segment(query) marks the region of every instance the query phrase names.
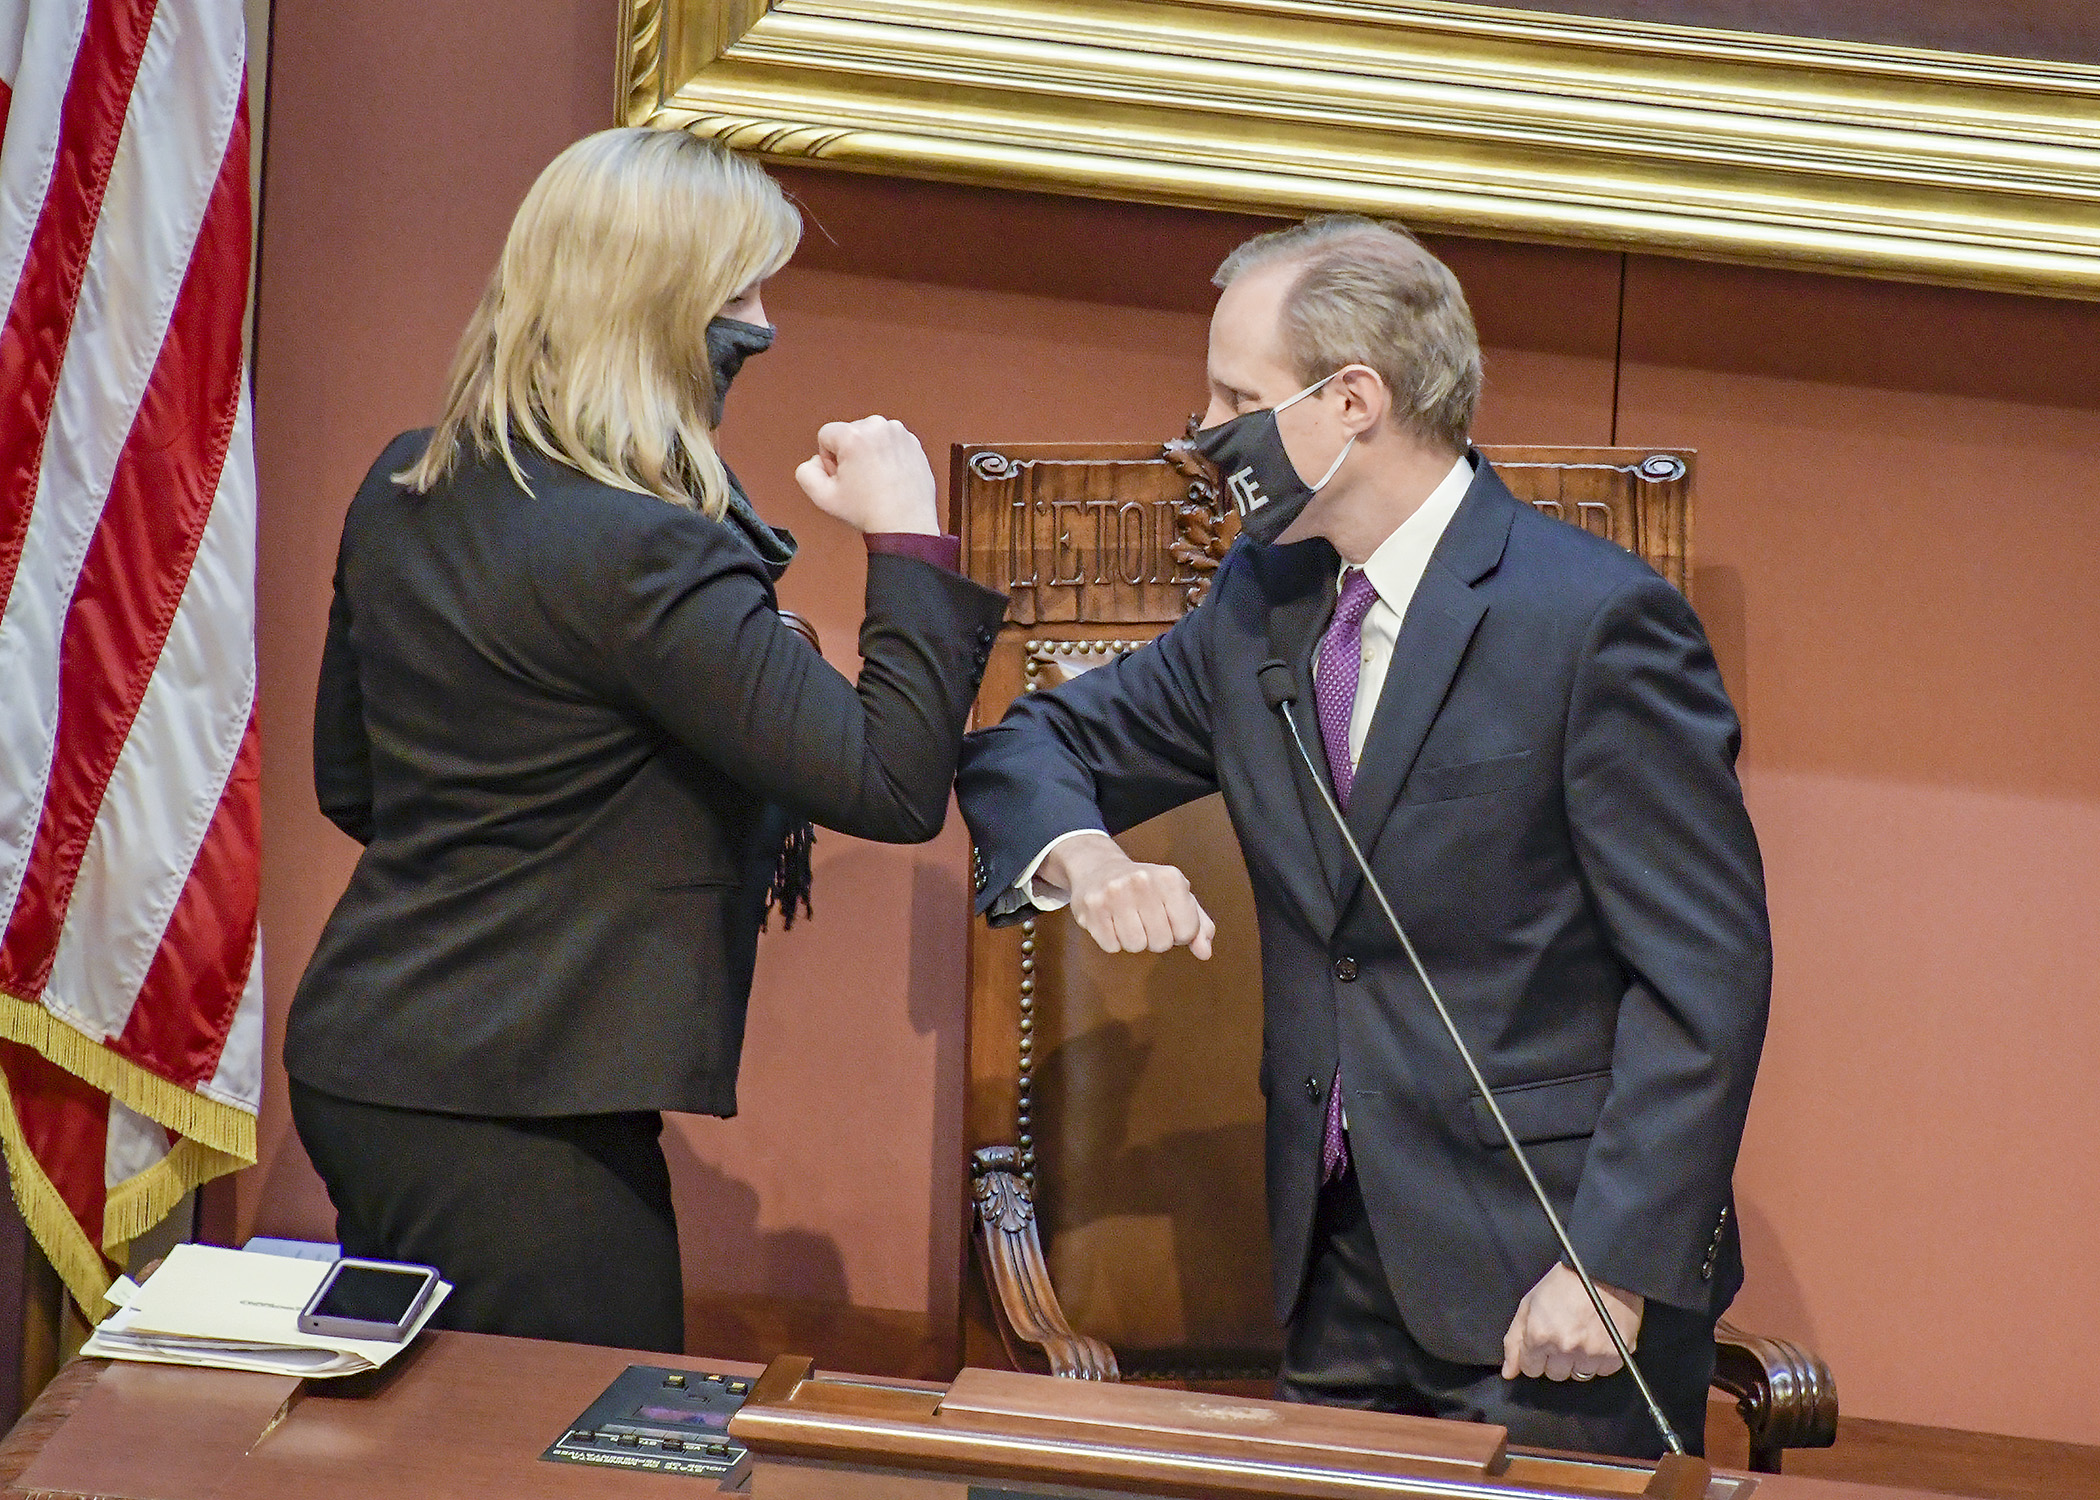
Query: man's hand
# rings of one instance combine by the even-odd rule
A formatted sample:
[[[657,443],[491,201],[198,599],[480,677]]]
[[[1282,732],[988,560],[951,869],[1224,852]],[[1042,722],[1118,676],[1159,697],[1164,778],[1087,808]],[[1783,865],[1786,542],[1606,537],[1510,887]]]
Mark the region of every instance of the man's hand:
[[[1584,1380],[1616,1373],[1623,1365],[1579,1278],[1567,1265],[1556,1263],[1521,1301],[1504,1340],[1505,1357],[1501,1373],[1506,1380],[1518,1376]],[[1636,1347],[1645,1307],[1644,1298],[1598,1282],[1597,1288],[1630,1350]]]
[[[1072,916],[1105,952],[1162,952],[1184,943],[1198,960],[1209,958],[1215,924],[1193,896],[1188,880],[1177,867],[1133,862],[1107,834],[1090,833],[1065,840],[1054,848],[1037,871],[1037,879],[1068,892]]]
[[[797,482],[818,508],[862,532],[939,534],[935,482],[920,442],[902,423],[876,415],[850,423],[827,423],[818,430],[818,452],[796,468]]]

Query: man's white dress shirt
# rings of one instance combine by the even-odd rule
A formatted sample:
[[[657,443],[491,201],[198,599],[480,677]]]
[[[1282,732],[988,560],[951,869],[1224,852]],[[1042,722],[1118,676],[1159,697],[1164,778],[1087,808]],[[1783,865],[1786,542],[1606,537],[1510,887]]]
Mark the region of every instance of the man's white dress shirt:
[[[1363,619],[1360,673],[1350,721],[1349,741],[1352,766],[1359,763],[1405,615],[1434,550],[1472,482],[1475,470],[1463,455],[1418,508],[1380,544],[1362,567],[1378,595]],[[1037,909],[1054,912],[1068,904],[1067,892],[1035,883],[1036,871],[1059,843],[1083,833],[1105,831],[1098,829],[1074,829],[1051,840],[1023,870],[1014,887],[1027,892]]]

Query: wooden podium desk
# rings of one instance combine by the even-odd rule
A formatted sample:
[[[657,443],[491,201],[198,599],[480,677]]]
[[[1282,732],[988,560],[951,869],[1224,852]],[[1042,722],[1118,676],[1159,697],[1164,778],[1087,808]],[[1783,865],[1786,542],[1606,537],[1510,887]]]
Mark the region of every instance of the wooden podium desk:
[[[752,1364],[435,1331],[424,1334],[365,1396],[324,1395],[331,1382],[79,1358],[65,1367],[0,1447],[0,1480],[7,1498],[130,1500],[307,1500],[397,1496],[407,1500],[701,1500],[722,1490],[715,1479],[546,1462],[539,1456],[630,1363],[757,1377],[763,1373]],[[759,1452],[752,1472],[730,1482],[753,1496],[858,1496],[876,1500],[1039,1500],[1104,1494],[1083,1484],[832,1462],[806,1448],[797,1457]],[[1081,1422],[1112,1447],[1120,1429],[1100,1426],[1105,1389],[1079,1382],[1027,1386],[1033,1378],[965,1372],[962,1387],[992,1394],[991,1409],[1011,1399],[1057,1408],[1056,1422]],[[1722,1488],[1748,1500],[1899,1500],[1918,1493],[1804,1478],[1728,1475]],[[817,1382],[870,1412],[934,1407],[947,1388],[918,1382],[826,1377]],[[1478,1484],[1435,1485],[1397,1494],[1476,1495]],[[1448,1424],[1432,1424],[1454,1451],[1480,1442]],[[1244,1485],[1199,1483],[1182,1494],[1245,1495]],[[1199,1432],[1186,1441],[1200,1468],[1205,1441]],[[1157,1450],[1172,1420],[1144,1434]],[[760,1381],[746,1410],[754,1411],[767,1382]],[[784,1359],[767,1376],[778,1388]]]

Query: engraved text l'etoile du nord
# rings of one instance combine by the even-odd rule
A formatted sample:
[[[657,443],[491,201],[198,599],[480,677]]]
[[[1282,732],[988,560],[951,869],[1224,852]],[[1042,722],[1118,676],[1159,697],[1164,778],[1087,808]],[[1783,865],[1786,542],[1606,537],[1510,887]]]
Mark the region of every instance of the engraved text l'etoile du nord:
[[[1075,586],[1090,584],[1186,584],[1198,581],[1198,575],[1183,568],[1172,552],[1178,510],[1174,501],[1088,500],[1019,499],[1013,503],[1013,536],[1018,543],[1012,585]],[[1044,533],[1032,520],[1048,518],[1049,566],[1047,577],[1037,554]]]

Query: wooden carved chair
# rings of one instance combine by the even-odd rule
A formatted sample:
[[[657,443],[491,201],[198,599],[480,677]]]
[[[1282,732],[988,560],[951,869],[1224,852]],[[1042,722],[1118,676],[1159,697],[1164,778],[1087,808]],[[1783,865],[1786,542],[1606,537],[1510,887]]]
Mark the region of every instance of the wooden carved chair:
[[[1257,1088],[1262,1003],[1251,894],[1222,805],[1215,795],[1133,830],[1122,839],[1136,859],[1177,864],[1191,876],[1219,927],[1214,955],[1104,955],[1060,913],[996,930],[972,923],[969,953],[968,1130],[973,1157],[978,1278],[966,1275],[965,1361],[1083,1378],[1169,1381],[1204,1387],[1263,1391],[1276,1372],[1280,1343],[1269,1301],[1269,1251],[1263,1200],[1263,1103]],[[1197,603],[1237,529],[1203,462],[1175,445],[957,446],[952,467],[955,522],[971,577],[1010,592],[1012,610],[991,654],[977,706],[979,723],[995,722],[1014,698],[1095,666],[1161,632]],[[1632,548],[1687,593],[1691,574],[1691,454],[1630,449],[1486,449],[1520,499]],[[1833,1442],[1837,1403],[1830,1373],[1811,1352],[1721,1325],[1715,1385],[1736,1400],[1750,1434],[1752,1467],[1776,1473],[1782,1448]]]

